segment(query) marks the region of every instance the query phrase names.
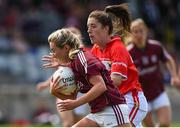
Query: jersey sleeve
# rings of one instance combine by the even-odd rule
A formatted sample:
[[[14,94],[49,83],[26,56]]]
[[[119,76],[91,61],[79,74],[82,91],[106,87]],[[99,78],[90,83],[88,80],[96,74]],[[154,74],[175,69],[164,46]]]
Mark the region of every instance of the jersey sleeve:
[[[114,47],[111,53],[112,58],[111,73],[114,74],[118,74],[122,76],[124,78],[122,79],[127,79],[127,71],[128,61],[127,57],[128,55],[128,51],[124,48],[126,47],[119,46],[115,46],[117,47]]]
[[[93,75],[101,75],[101,70],[102,64],[100,64],[101,62],[96,59],[93,63],[89,63],[88,66],[87,71],[87,75],[90,75],[88,76]]]
[[[79,68],[80,66],[80,69],[84,71],[82,72],[86,75],[100,75],[101,73],[100,74],[100,69],[102,66],[101,62],[92,54],[86,54],[86,57],[85,54],[82,52],[78,54],[79,59],[80,63]]]
[[[160,57],[162,58],[160,58],[162,62],[165,62],[169,60],[170,57],[171,59],[171,56],[167,51],[162,45],[160,45],[161,51],[161,56]]]

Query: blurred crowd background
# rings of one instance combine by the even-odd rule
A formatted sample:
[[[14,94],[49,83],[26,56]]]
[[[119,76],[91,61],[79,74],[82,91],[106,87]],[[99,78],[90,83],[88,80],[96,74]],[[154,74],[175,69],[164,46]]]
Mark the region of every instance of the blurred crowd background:
[[[101,9],[108,5],[124,3],[125,2],[129,3],[129,7],[132,15],[132,19],[139,18],[143,18],[147,24],[150,29],[151,37],[160,41],[175,58],[177,63],[180,59],[180,0],[0,0],[0,85],[9,85],[20,84],[24,86],[31,85],[35,86],[37,82],[42,81],[46,79],[51,75],[52,71],[43,69],[42,64],[41,57],[45,54],[49,54],[49,48],[47,40],[48,35],[55,30],[63,27],[74,26],[80,29],[82,33],[87,46],[91,45],[87,33],[87,26],[86,28],[87,17],[92,10]],[[164,71],[165,82],[168,82],[169,78],[168,72]]]
[[[47,38],[50,33],[59,28],[70,26],[75,26],[79,28],[82,32],[84,37],[85,42],[89,45],[90,43],[88,39],[87,33],[87,29],[86,25],[87,17],[92,10],[99,9],[103,9],[106,5],[123,3],[124,2],[128,2],[132,15],[132,19],[140,17],[144,19],[149,27],[151,32],[151,36],[156,39],[162,42],[173,55],[177,58],[179,57],[178,51],[180,51],[180,0],[114,0],[57,0],[0,0],[0,68],[0,74],[2,75],[0,83],[3,82],[37,82],[46,79],[50,74],[43,70],[42,69],[41,55],[49,53]],[[13,78],[15,79],[8,79]]]

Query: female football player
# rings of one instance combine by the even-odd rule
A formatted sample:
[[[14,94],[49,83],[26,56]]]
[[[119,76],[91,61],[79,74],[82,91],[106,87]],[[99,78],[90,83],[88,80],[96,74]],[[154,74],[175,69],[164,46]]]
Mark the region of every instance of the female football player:
[[[106,69],[102,62],[93,55],[88,51],[80,49],[79,45],[81,41],[77,36],[67,29],[65,28],[56,31],[49,35],[48,40],[49,44],[53,57],[59,60],[59,65],[51,59],[44,65],[45,68],[54,67],[61,65],[71,67],[74,73],[76,82],[79,88],[80,93],[81,92],[85,94],[75,99],[70,98],[68,99],[58,91],[58,83],[60,78],[53,80],[50,85],[51,94],[52,94],[62,100],[57,103],[59,111],[63,111],[71,110],[86,103],[88,103],[92,112],[89,114],[74,125],[73,127],[99,127],[97,126],[106,127],[112,127],[119,126],[125,127],[130,126],[129,122],[128,113],[128,108],[125,102],[125,98],[124,97],[113,84],[109,73]],[[45,55],[43,60],[48,60]],[[72,98],[73,96],[76,94],[72,94]]]
[[[178,78],[176,66],[174,61],[170,54],[169,54],[159,41],[149,39],[148,36],[148,31],[147,27],[142,19],[135,19],[131,24],[131,31],[134,37],[133,39],[133,43],[128,46],[129,51],[134,61],[136,66],[139,71],[139,75],[140,75],[139,79],[142,85],[143,90],[148,102],[148,113],[145,119],[144,120],[145,125],[149,127],[151,127],[155,126],[152,116],[153,111],[154,111],[157,117],[159,124],[159,126],[164,127],[169,127],[171,122],[172,117],[171,116],[171,108],[169,99],[167,93],[165,92],[165,88],[163,84],[163,81],[160,69],[160,62],[165,63],[167,66],[171,75],[171,85],[178,85],[179,83],[179,78]]]

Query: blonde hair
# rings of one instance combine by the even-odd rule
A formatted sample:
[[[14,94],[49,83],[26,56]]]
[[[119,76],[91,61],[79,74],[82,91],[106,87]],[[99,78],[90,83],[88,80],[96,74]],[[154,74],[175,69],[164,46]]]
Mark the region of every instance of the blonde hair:
[[[131,30],[132,34],[133,32],[136,26],[137,27],[139,28],[140,27],[144,27],[142,28],[143,30],[143,41],[144,39],[145,41],[148,36],[148,28],[144,21],[142,20],[144,19],[139,18],[137,20],[136,18],[133,22],[132,20],[131,26]]]
[[[139,26],[140,25],[144,26],[146,30],[148,29],[146,24],[145,23],[143,19],[139,18],[137,19],[135,19],[135,20],[131,22],[131,28],[130,26],[131,30],[132,31],[135,26]]]
[[[77,35],[80,40],[81,40],[80,45],[81,48],[84,47],[85,44],[83,42],[83,38],[81,32],[78,28],[74,27],[68,27],[69,30],[73,33]]]
[[[79,39],[82,39],[82,37],[81,33],[79,29],[75,27],[68,27],[69,30],[73,33],[77,35]]]
[[[81,39],[79,39],[77,35],[73,33],[67,28],[65,28],[57,30],[49,35],[48,40],[49,44],[51,42],[55,43],[56,46],[60,48],[62,48],[65,44],[66,46],[66,44],[70,46],[71,50],[69,52],[69,57],[70,59],[74,59],[75,56],[79,51],[81,41]]]

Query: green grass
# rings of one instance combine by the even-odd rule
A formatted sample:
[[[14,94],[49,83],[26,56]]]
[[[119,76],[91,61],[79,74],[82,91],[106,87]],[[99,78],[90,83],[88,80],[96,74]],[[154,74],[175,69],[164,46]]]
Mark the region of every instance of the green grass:
[[[172,123],[171,127],[180,127],[180,122],[175,122],[173,123]]]

